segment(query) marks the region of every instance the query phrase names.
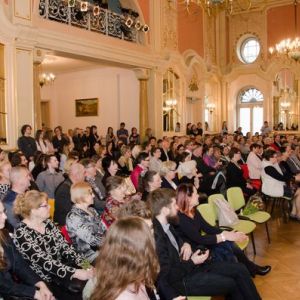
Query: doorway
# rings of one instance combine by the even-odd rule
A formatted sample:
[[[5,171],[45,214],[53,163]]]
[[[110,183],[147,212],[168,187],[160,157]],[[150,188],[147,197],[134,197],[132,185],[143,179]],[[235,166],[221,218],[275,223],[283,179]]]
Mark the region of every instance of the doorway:
[[[42,126],[44,127],[51,128],[50,119],[50,101],[48,100],[42,100],[41,103],[41,118]]]

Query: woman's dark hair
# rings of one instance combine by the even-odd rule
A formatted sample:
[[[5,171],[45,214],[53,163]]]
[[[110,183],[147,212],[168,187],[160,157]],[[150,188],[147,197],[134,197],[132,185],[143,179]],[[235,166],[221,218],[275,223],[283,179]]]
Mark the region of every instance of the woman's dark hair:
[[[21,129],[21,134],[24,135],[26,131],[27,128],[29,127],[31,129],[33,128],[28,124],[26,124],[22,126]]]
[[[6,244],[8,233],[5,229],[1,229],[0,232],[0,271],[5,270],[7,267],[7,263],[5,259],[4,251],[3,246]]]
[[[185,159],[189,156],[191,155],[187,152],[183,152],[183,153],[177,155],[176,160],[176,161],[181,162],[185,162]]]
[[[176,149],[178,152],[180,148],[185,146],[183,144],[179,144]]]
[[[229,151],[228,155],[231,160],[234,156],[234,154],[240,153],[241,152],[240,149],[239,149],[235,147],[233,147],[232,149],[231,147],[230,153]]]
[[[97,126],[93,125],[90,127],[90,133],[93,134],[95,133],[93,132],[95,128],[96,130],[97,128]]]
[[[137,164],[139,164],[144,160],[149,157],[149,154],[145,152],[140,152],[137,157],[136,160]]]
[[[154,153],[158,150],[160,150],[160,148],[156,147],[152,147],[150,151],[152,157],[153,155],[154,157]]]
[[[43,132],[43,131],[39,129],[39,130],[36,131],[35,138],[36,142],[37,140],[38,142],[40,137]]]
[[[262,147],[260,144],[254,143],[250,145],[250,151],[251,151],[255,148],[256,149],[257,148],[261,149]]]
[[[157,172],[153,171],[148,171],[144,174],[139,176],[138,185],[138,191],[142,193],[145,191],[149,191],[149,183],[152,182],[155,175],[158,174]]]
[[[268,162],[276,153],[276,151],[272,149],[268,149],[264,152],[263,156],[265,160],[266,159]]]
[[[105,172],[108,172],[108,168],[109,168],[112,162],[116,163],[112,157],[111,156],[107,156],[103,158],[102,161],[102,167]]]
[[[176,192],[176,201],[180,212],[186,214],[188,214],[190,211],[190,207],[188,199],[188,197],[191,197],[194,191],[194,187],[192,184],[188,183],[183,183],[178,186]]]
[[[24,154],[19,152],[15,152],[11,157],[10,161],[12,166],[13,167],[21,165],[22,160],[22,156],[26,156]]]

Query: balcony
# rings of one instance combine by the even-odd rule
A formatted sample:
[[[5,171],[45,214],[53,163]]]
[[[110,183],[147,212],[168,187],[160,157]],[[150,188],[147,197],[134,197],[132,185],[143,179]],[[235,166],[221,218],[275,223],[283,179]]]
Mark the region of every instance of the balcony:
[[[133,26],[129,28],[126,24],[126,16],[115,13],[109,10],[98,7],[97,14],[89,10],[86,12],[81,11],[79,7],[69,7],[67,1],[55,0],[40,0],[39,7],[39,14],[43,19],[59,22],[71,26],[84,29],[93,32],[102,34],[131,42],[137,43],[138,39],[137,38],[138,30]]]

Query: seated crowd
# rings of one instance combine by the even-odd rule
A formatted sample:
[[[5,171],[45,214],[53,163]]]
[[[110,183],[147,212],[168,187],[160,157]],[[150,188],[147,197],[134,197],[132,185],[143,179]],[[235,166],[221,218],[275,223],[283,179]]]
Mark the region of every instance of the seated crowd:
[[[236,243],[243,242],[249,239],[244,233],[224,230],[210,225],[196,208],[212,194],[225,193],[227,188],[239,186],[247,199],[260,191],[267,196],[293,198],[290,217],[300,222],[300,176],[300,157],[298,139],[293,136],[279,136],[242,134],[238,131],[230,135],[223,127],[221,135],[204,135],[201,124],[187,126],[187,136],[162,137],[158,141],[152,134],[151,129],[147,129],[145,140],[141,140],[136,128],[132,128],[130,135],[122,122],[115,136],[112,126],[108,128],[106,137],[102,139],[98,134],[96,126],[87,127],[85,132],[81,129],[70,130],[65,135],[59,125],[53,130],[37,130],[35,139],[31,137],[31,125],[23,125],[18,143],[19,150],[12,152],[0,151],[0,299],[27,299],[50,300],[54,299],[131,300],[161,299],[170,300],[182,300],[189,296],[223,296],[227,299],[261,299],[251,278],[257,275],[265,275],[271,270],[271,266],[260,266],[249,260]]]

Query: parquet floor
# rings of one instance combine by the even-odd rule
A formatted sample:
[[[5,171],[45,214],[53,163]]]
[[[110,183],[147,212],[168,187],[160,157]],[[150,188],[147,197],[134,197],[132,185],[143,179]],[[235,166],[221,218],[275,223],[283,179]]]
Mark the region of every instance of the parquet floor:
[[[251,244],[247,247],[246,253],[248,257],[253,259],[257,263],[261,265],[272,265],[272,270],[267,276],[256,276],[255,283],[263,300],[300,300],[300,222],[290,220],[288,224],[284,223],[280,217],[276,217],[269,221],[269,225],[271,236],[271,244],[268,244],[264,225],[259,225],[255,232],[256,248],[257,254],[254,258]]]

